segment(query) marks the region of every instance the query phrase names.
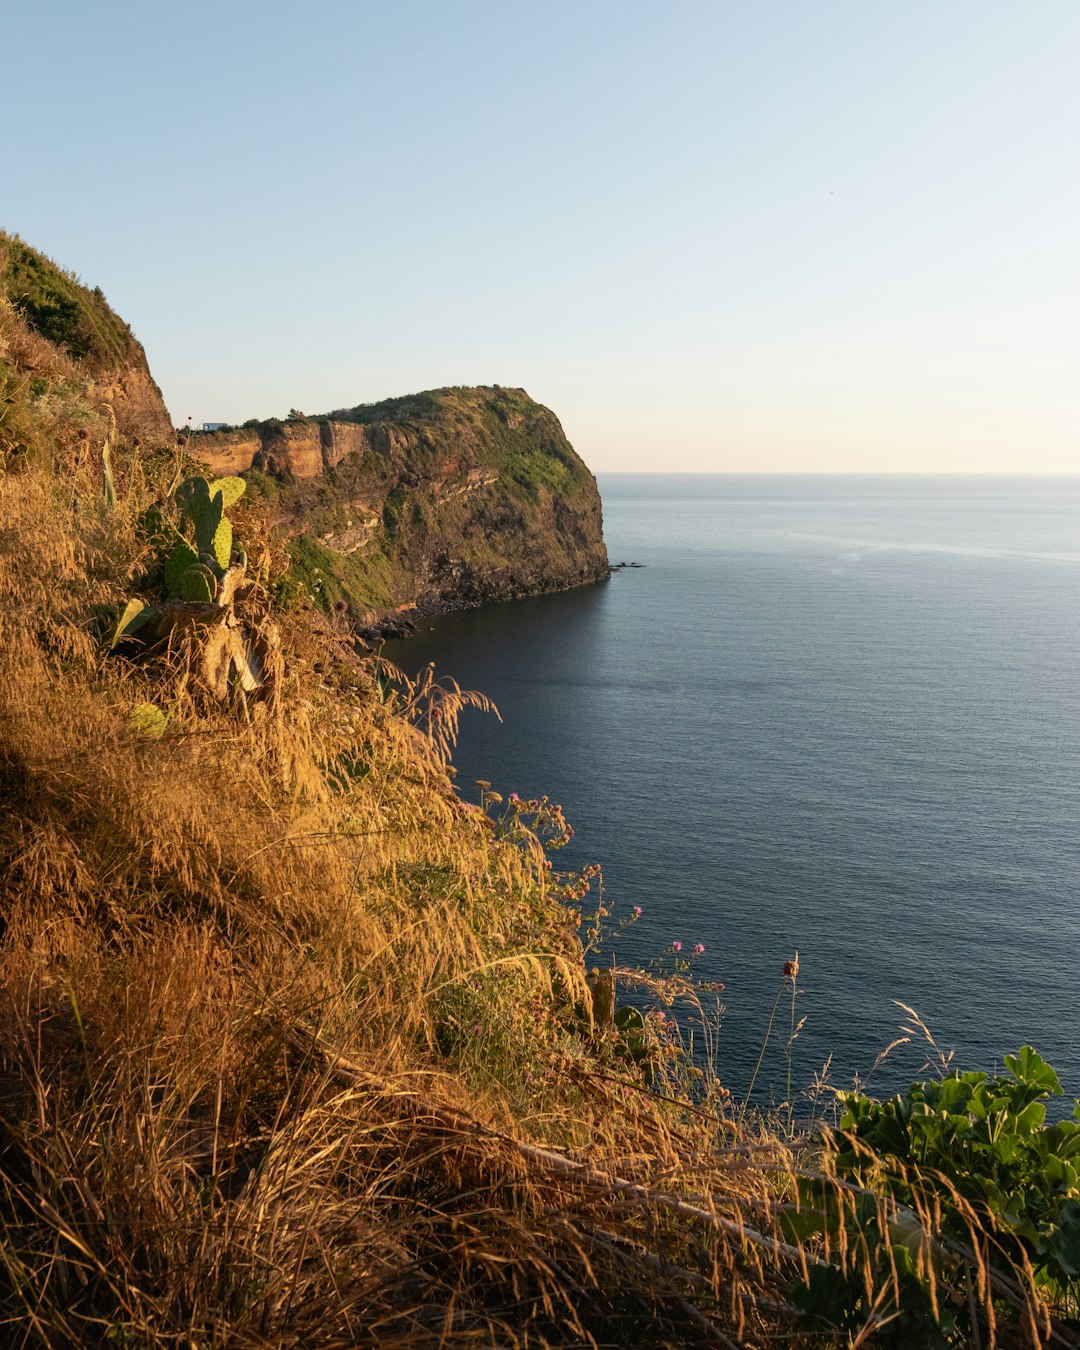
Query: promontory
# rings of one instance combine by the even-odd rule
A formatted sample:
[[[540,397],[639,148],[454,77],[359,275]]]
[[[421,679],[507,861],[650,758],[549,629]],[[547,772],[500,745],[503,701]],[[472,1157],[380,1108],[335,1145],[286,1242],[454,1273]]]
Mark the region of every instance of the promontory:
[[[496,386],[442,388],[307,418],[300,414],[192,436],[188,448],[216,474],[244,474],[276,529],[289,537],[293,576],[327,607],[347,608],[359,627],[382,625],[385,632],[405,626],[411,613],[429,614],[577,586],[605,578],[609,570],[596,480],[566,438],[556,415],[520,389]]]

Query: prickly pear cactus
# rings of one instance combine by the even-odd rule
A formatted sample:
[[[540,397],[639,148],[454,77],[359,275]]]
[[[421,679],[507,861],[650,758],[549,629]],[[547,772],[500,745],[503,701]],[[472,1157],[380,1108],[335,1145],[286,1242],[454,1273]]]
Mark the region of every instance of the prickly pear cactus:
[[[220,576],[227,570],[231,562],[233,539],[232,525],[224,514],[226,508],[236,502],[246,489],[246,482],[235,475],[209,481],[199,475],[185,480],[176,491],[175,498],[177,505],[193,524],[195,537],[194,557],[189,559],[184,568],[175,567],[173,581],[177,579],[180,570],[201,560]],[[172,583],[167,575],[167,582]]]
[[[144,702],[134,706],[129,715],[129,727],[133,732],[151,739],[160,739],[168,725],[169,715],[156,705]]]
[[[152,504],[141,512],[136,522],[136,537],[142,542],[155,544],[161,549],[175,533],[158,504]]]
[[[218,566],[223,571],[230,566],[232,551],[233,531],[231,522],[224,517],[218,524],[211,539],[209,550]]]
[[[184,601],[210,603],[214,600],[217,590],[217,579],[209,568],[200,562],[186,570],[179,579],[179,595]]]
[[[194,520],[198,515],[210,503],[210,490],[206,479],[200,476],[192,476],[182,482],[176,490],[175,499],[178,508]]]
[[[176,541],[164,564],[164,577],[167,591],[169,595],[179,594],[180,579],[187,570],[198,565],[200,561],[198,553],[187,541],[181,538]]]
[[[598,970],[591,972],[588,982],[591,992],[593,1020],[597,1025],[604,1027],[612,1024],[614,1009],[614,987],[610,971]]]
[[[236,476],[230,476],[211,481],[208,486],[210,496],[219,495],[222,499],[223,507],[228,510],[243,494],[246,488],[245,480]]]
[[[200,553],[212,552],[212,547],[214,536],[223,519],[223,502],[220,494],[209,498],[208,502],[197,510],[193,515],[196,545]]]

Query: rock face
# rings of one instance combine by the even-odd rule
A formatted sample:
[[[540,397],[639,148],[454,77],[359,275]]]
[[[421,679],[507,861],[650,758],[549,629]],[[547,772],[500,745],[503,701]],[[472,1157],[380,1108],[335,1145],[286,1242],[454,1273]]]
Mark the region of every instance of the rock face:
[[[345,605],[360,628],[373,628],[411,613],[427,614],[585,584],[609,576],[596,480],[568,442],[555,415],[519,389],[482,387],[442,389],[308,418],[250,424],[240,430],[194,435],[188,447],[216,473],[244,473],[275,524],[290,534],[294,580],[327,607]]]
[[[27,377],[28,420],[40,425],[57,388],[71,404],[74,385],[88,421],[111,410],[121,439],[170,442],[175,434],[160,392],[150,373],[144,351],[127,324],[113,312],[99,289],[90,290],[16,236],[0,232],[0,365]]]

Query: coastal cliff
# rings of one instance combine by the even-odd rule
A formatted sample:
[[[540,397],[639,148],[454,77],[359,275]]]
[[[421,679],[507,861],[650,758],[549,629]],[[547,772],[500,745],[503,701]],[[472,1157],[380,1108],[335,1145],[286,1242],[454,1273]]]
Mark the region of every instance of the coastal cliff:
[[[249,482],[248,504],[272,534],[288,543],[280,591],[308,596],[324,609],[344,611],[360,633],[396,635],[409,630],[410,618],[582,585],[606,578],[609,572],[596,480],[569,443],[556,416],[520,389],[493,387],[446,388],[309,417],[249,422],[240,428],[181,436],[188,453],[218,475],[243,474]],[[0,232],[0,454],[49,454],[80,437],[112,445],[118,480],[124,484],[155,446],[173,445],[176,434],[140,342],[102,296],[14,235]]]
[[[490,387],[440,389],[311,417],[250,423],[240,429],[193,435],[188,448],[216,474],[244,474],[274,527],[289,536],[293,578],[325,607],[346,607],[359,629],[400,632],[413,612],[424,615],[576,586],[606,578],[609,568],[602,532],[601,504],[594,477],[570,445],[555,414],[518,389]]]

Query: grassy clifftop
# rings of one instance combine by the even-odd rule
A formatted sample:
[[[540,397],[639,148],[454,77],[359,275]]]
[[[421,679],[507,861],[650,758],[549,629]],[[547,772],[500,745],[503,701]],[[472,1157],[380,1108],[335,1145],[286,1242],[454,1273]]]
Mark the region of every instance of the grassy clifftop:
[[[61,442],[79,431],[107,429],[115,419],[115,433],[126,439],[172,440],[172,428],[160,391],[150,375],[144,351],[129,327],[109,306],[99,288],[91,289],[16,236],[0,231],[0,450],[28,452]]]
[[[75,359],[100,372],[142,357],[142,350],[127,325],[107,304],[100,288],[88,289],[72,274],[64,271],[42,254],[14,236],[0,233],[0,286],[8,295],[15,309],[39,334]]]
[[[555,414],[533,401],[523,389],[496,387],[452,387],[389,399],[328,414],[330,419],[372,427],[386,426],[399,429],[412,449],[417,471],[434,477],[444,469],[448,457],[460,455],[497,470],[508,493],[535,499],[541,489],[570,495],[591,494],[595,489],[594,477],[570,445]]]

